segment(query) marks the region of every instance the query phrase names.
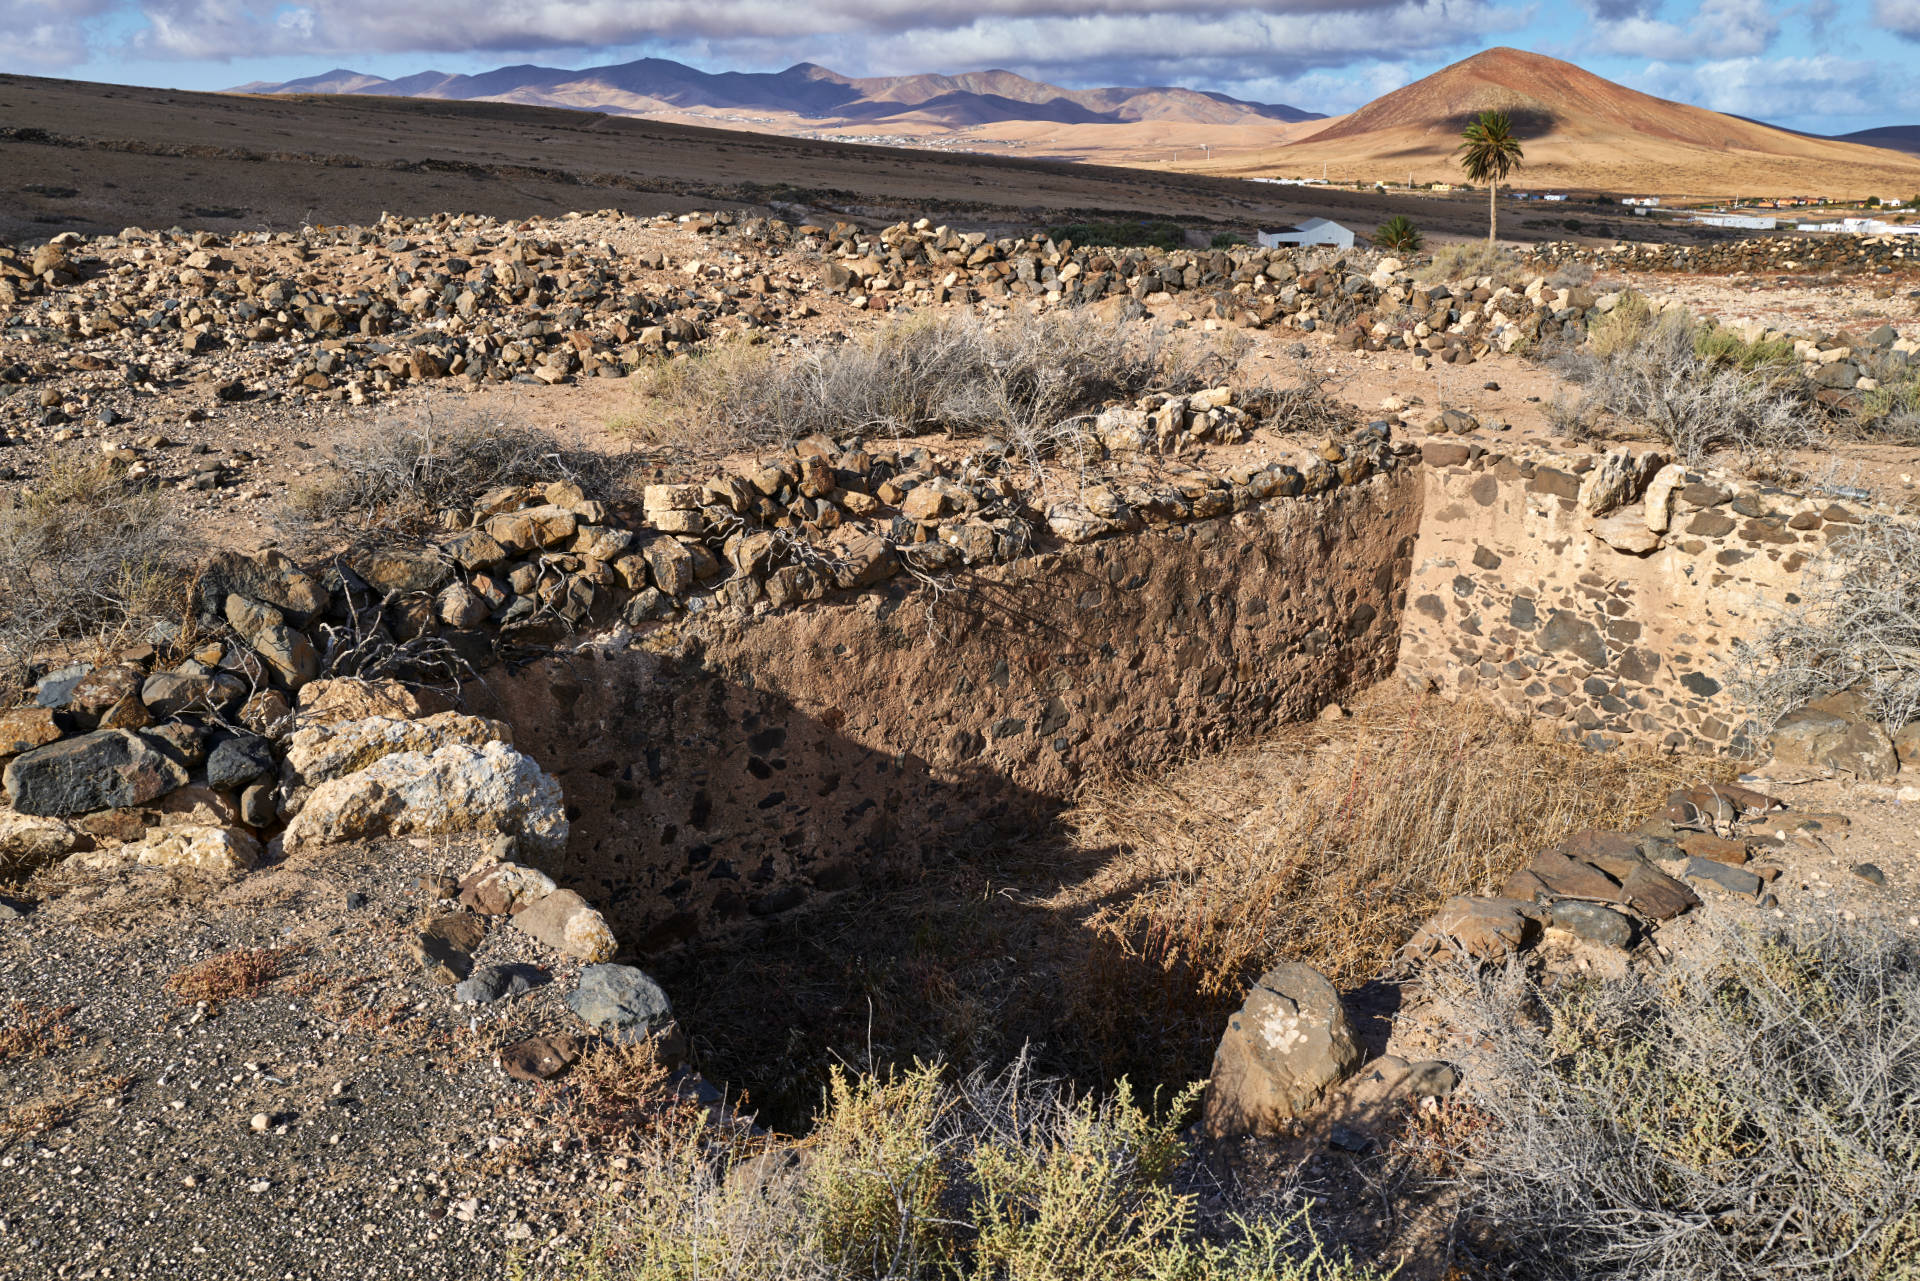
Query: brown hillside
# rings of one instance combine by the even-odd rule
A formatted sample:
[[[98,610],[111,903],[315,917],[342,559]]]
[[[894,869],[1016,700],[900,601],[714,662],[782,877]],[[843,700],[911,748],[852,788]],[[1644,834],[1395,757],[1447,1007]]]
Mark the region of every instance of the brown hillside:
[[[1861,195],[1907,187],[1920,180],[1920,160],[1898,152],[1803,135],[1633,91],[1559,60],[1508,48],[1495,47],[1377,99],[1296,143],[1239,162],[1235,172],[1307,176],[1361,179],[1449,181],[1461,177],[1453,158],[1462,126],[1482,109],[1510,112],[1527,152],[1517,184],[1523,187],[1561,186],[1668,195],[1719,195],[1789,193]]]

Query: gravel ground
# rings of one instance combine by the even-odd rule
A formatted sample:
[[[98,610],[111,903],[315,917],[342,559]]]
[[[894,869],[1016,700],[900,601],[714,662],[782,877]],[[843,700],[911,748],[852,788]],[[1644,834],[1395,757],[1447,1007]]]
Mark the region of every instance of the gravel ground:
[[[530,1035],[578,1027],[563,1003],[578,969],[503,925],[490,930],[476,961],[532,961],[554,979],[517,1000],[481,1007],[456,1005],[452,988],[432,986],[406,947],[414,926],[439,907],[418,879],[465,869],[475,850],[402,844],[344,847],[294,858],[229,885],[143,870],[102,881],[43,878],[14,902],[45,895],[27,914],[0,923],[0,1275],[28,1277],[460,1277],[500,1274],[511,1255],[534,1257],[576,1240],[606,1181],[599,1159],[541,1126],[548,1088],[509,1080],[494,1060],[498,1048]],[[282,973],[255,994],[199,1003],[168,991],[168,979],[194,963],[240,948],[283,950]],[[48,1035],[7,1039],[57,1011]]]

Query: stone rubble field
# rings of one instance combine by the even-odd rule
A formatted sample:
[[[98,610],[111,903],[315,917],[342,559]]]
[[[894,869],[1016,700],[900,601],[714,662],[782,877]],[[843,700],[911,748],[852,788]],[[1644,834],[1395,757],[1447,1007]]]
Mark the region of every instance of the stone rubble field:
[[[105,459],[127,482],[181,495],[210,530],[188,617],[101,652],[40,654],[19,706],[0,709],[0,868],[11,880],[0,910],[0,1256],[26,1276],[470,1276],[568,1252],[592,1235],[595,1198],[617,1194],[623,1163],[570,1138],[567,1073],[599,1047],[655,1039],[679,1092],[726,1114],[718,1087],[700,1078],[668,999],[600,905],[557,881],[573,820],[561,784],[501,720],[475,714],[427,666],[475,679],[539,655],[697,647],[700,631],[903,590],[953,591],[969,572],[1111,540],[1230,527],[1240,516],[1449,468],[1555,477],[1613,551],[1639,557],[1680,538],[1679,517],[1721,519],[1736,490],[1664,456],[1546,438],[1525,362],[1543,344],[1576,344],[1635,287],[1697,302],[1704,272],[1848,272],[1886,313],[1794,333],[1755,320],[1743,333],[1787,344],[1814,403],[1839,420],[1920,363],[1920,328],[1897,320],[1908,261],[1890,244],[1541,253],[1520,282],[1426,280],[1398,258],[1247,249],[1147,251],[958,232],[923,220],[874,229],[721,213],[648,218],[606,212],[518,224],[454,215],[259,236],[140,231],[0,252],[0,478],[20,492],[45,483],[57,458]],[[501,486],[424,514],[417,533],[286,549],[258,521],[378,413],[419,413],[504,395],[529,419],[596,404],[665,363],[734,342],[798,350],[902,314],[1001,316],[1012,310],[1117,323],[1159,321],[1353,380],[1394,379],[1392,396],[1312,405],[1241,378],[1144,391],[1077,417],[1073,466],[1008,441],[815,435],[715,458],[665,450],[617,494],[569,479]],[[1451,959],[1585,971],[1655,966],[1686,950],[1701,918],[1763,922],[1836,916],[1920,929],[1913,841],[1920,724],[1894,725],[1842,694],[1782,721],[1764,774],[1682,790],[1637,831],[1580,833],[1482,894],[1453,899],[1407,944],[1395,981],[1417,993],[1421,967]],[[1414,1003],[1385,1038],[1356,1031],[1331,984],[1308,966],[1285,966],[1262,978],[1223,1035],[1199,1132],[1229,1150],[1253,1137],[1337,1162],[1389,1140],[1388,1124],[1453,1092],[1479,1033]],[[1777,542],[1821,538],[1913,503],[1914,452],[1887,448],[1872,501],[1760,486],[1729,507]],[[371,636],[414,680],[357,666]],[[1574,260],[1601,267],[1592,284],[1553,281]],[[569,439],[607,439],[576,420]]]

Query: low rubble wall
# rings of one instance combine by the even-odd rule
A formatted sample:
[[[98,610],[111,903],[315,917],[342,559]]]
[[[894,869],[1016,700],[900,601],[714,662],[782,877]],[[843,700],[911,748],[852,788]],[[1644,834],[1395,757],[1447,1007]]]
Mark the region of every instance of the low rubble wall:
[[[1419,481],[1404,468],[1318,495],[1283,499],[1230,514],[1071,546],[929,583],[902,577],[875,588],[750,617],[732,609],[690,614],[649,635],[643,647],[558,654],[511,674],[496,668],[476,697],[513,725],[516,742],[561,778],[574,826],[564,865],[547,869],[597,902],[642,947],[659,947],[732,918],[771,914],[861,877],[902,874],[928,852],[962,848],[984,831],[1016,830],[1056,814],[1086,770],[1153,763],[1299,720],[1391,671],[1419,509]]]

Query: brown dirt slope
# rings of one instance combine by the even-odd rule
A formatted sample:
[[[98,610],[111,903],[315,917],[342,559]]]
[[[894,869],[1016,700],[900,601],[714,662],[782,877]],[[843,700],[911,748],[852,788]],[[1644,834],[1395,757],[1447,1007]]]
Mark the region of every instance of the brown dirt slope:
[[[1379,98],[1295,143],[1245,162],[1239,171],[1318,176],[1324,163],[1332,177],[1451,181],[1461,176],[1453,157],[1463,125],[1481,110],[1509,111],[1528,154],[1516,183],[1522,187],[1562,186],[1668,195],[1804,194],[1865,195],[1920,184],[1920,158],[1894,151],[1804,135],[1636,92],[1551,57],[1495,47]]]

